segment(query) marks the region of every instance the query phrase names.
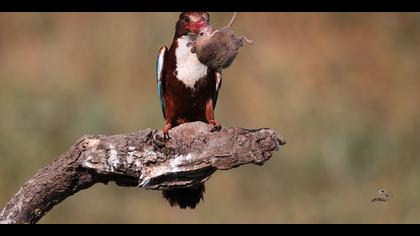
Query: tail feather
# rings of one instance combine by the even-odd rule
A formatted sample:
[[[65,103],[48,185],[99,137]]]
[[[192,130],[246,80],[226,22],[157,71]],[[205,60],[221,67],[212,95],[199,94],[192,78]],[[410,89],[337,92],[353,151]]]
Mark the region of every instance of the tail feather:
[[[163,196],[170,204],[173,207],[177,205],[181,208],[184,209],[189,208],[194,209],[198,203],[202,200],[204,200],[203,196],[205,191],[205,187],[204,184],[199,184],[201,185],[194,186],[190,188],[180,188],[162,191]]]

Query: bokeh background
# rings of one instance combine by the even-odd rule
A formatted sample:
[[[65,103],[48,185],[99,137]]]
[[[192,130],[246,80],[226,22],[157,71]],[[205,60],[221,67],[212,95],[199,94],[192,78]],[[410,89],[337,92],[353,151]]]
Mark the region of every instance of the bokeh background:
[[[246,166],[230,171],[218,171],[206,185],[205,202],[193,211],[169,207],[159,192],[99,184],[68,199],[53,209],[40,223],[420,223],[420,13],[240,13],[233,27],[238,35],[246,35],[257,43],[253,46],[244,46],[234,64],[225,71],[216,116],[224,126],[237,126],[251,128],[272,127],[286,138],[287,144],[262,167]],[[156,92],[155,61],[158,47],[171,44],[177,13],[0,13],[0,208],[39,169],[52,161],[84,134],[110,134],[131,132],[149,127],[159,129],[164,125]],[[370,202],[380,187],[392,193],[391,199],[383,205]],[[210,13],[213,25],[221,27],[229,21],[232,13]]]

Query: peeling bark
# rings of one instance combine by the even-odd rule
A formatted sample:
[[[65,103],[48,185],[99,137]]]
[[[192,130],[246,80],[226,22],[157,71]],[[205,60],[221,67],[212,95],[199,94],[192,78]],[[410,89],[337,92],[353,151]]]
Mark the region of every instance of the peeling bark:
[[[246,164],[252,163],[258,165],[262,165],[271,158],[273,152],[285,144],[285,140],[270,129],[249,130],[238,128],[224,128],[218,132],[210,132],[211,127],[201,122],[194,122],[179,126],[171,130],[169,140],[163,140],[161,131],[149,129],[129,134],[108,136],[98,135],[88,135],[83,137],[68,150],[48,166],[38,171],[12,198],[0,213],[0,224],[36,223],[54,206],[70,196],[97,183],[107,184],[110,180],[121,186],[136,186],[147,189],[160,190],[189,187],[207,181],[216,170],[228,170]]]

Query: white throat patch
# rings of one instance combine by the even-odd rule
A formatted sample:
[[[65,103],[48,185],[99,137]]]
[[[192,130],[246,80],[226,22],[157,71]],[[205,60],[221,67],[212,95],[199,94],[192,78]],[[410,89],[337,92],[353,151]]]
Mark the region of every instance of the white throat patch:
[[[193,40],[188,36],[183,36],[177,39],[178,47],[175,52],[176,58],[176,62],[177,78],[183,82],[187,87],[194,88],[195,82],[207,75],[207,67],[199,61],[196,54],[191,53],[191,47],[187,47],[187,44]]]

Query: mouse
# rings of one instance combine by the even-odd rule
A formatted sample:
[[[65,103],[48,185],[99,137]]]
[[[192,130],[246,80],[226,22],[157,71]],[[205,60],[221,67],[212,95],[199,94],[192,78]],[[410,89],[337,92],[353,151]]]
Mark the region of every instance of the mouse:
[[[228,25],[221,28],[222,29],[217,29],[210,25],[205,26],[199,33],[194,41],[188,44],[187,46],[191,47],[191,52],[196,54],[200,62],[204,64],[213,69],[219,70],[227,68],[231,65],[234,60],[239,52],[239,49],[244,45],[244,41],[251,45],[255,45],[253,41],[248,39],[244,36],[236,37],[234,32],[231,27],[236,17],[237,13],[235,12]]]

